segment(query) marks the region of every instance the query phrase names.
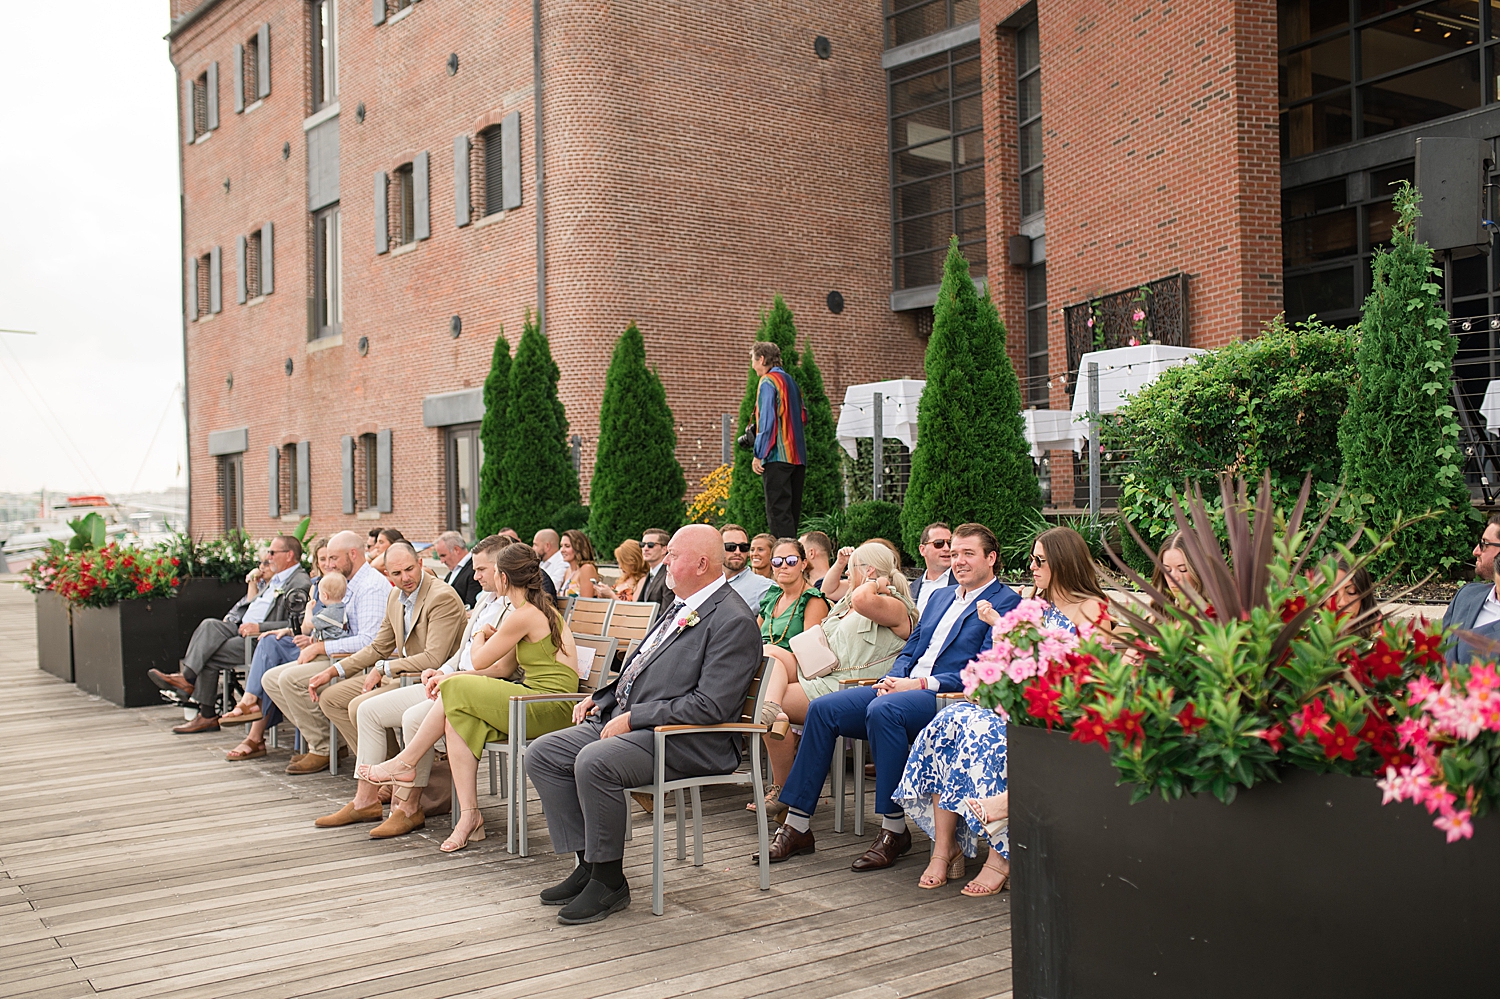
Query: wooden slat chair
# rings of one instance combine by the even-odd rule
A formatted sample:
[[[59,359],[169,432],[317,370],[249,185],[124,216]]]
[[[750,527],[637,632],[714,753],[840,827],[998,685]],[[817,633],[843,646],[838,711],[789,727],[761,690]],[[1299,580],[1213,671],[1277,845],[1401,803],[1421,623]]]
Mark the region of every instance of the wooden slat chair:
[[[337,776],[338,771],[339,734],[335,724],[330,719],[329,724],[330,758],[329,775]],[[303,743],[303,739],[300,730],[296,730],[294,738],[294,751],[301,752]],[[330,656],[330,661],[338,661],[346,658],[353,653],[338,653]],[[333,685],[331,683],[320,689],[326,690]]]
[[[649,632],[659,609],[659,603],[653,602],[617,601],[611,614],[606,635],[620,639],[621,643],[644,639]]]
[[[756,802],[764,801],[764,783],[762,773],[761,740],[768,727],[759,722],[772,660],[766,656],[748,690],[740,722],[716,725],[664,725],[655,727],[655,778],[653,783],[629,789],[630,793],[650,794],[653,799],[653,880],[652,913],[660,916],[664,909],[664,864],[663,835],[665,795],[671,791],[676,798],[678,860],[686,860],[685,823],[682,792],[688,790],[692,800],[694,843],[694,866],[703,866],[701,787],[717,785],[750,785]],[[666,741],[673,736],[708,732],[742,733],[748,737],[750,756],[750,771],[738,770],[729,774],[688,777],[670,781],[665,778]],[[761,890],[770,890],[769,838],[765,807],[756,809]]]
[[[495,796],[500,790],[498,776],[498,756],[505,755],[508,764],[505,785],[507,808],[507,851],[515,854],[519,828],[519,854],[527,857],[527,835],[525,759],[530,740],[526,732],[525,713],[528,705],[551,702],[580,702],[603,684],[611,671],[618,640],[610,637],[573,634],[576,646],[593,648],[595,654],[590,677],[580,682],[579,694],[555,694],[541,693],[510,698],[509,705],[508,741],[486,743],[484,750],[489,762],[490,794]],[[456,794],[453,798],[453,820],[457,822],[459,809]]]
[[[565,619],[574,634],[605,636],[610,634],[608,629],[615,601],[607,598],[574,598],[571,614]]]
[[[570,622],[576,596],[571,595],[566,597],[563,603],[563,614],[565,624]]]

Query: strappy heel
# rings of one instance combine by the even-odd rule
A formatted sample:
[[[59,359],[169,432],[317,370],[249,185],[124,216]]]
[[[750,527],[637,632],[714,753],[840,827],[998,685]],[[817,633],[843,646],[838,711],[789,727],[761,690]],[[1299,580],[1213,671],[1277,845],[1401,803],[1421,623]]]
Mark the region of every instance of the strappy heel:
[[[960,878],[964,876],[966,858],[960,849],[953,857],[946,859],[944,872],[941,877],[935,877],[925,872],[919,880],[919,887],[923,889],[933,889],[944,886],[948,881]],[[935,854],[930,860],[928,866],[930,870],[933,863],[943,859]]]
[[[379,786],[389,785],[394,786],[414,786],[416,765],[401,760],[399,756],[380,764],[371,765],[357,764],[355,772],[357,778]]]
[[[976,798],[969,798],[964,800],[967,808],[984,829],[987,837],[992,844],[996,844],[1008,829],[1008,815],[1002,819],[990,820],[986,813],[983,800]]]
[[[440,850],[445,853],[452,853],[464,849],[469,843],[483,841],[486,837],[483,816],[481,812],[480,821],[476,827],[460,840],[456,839],[459,834],[457,829],[441,844]],[[459,822],[463,822],[463,816],[468,814],[477,813],[479,809],[463,809],[460,814]]]
[[[768,726],[768,731],[764,734],[768,738],[780,740],[785,738],[790,728],[790,721],[780,705],[774,702],[767,701],[762,705],[761,724]]]

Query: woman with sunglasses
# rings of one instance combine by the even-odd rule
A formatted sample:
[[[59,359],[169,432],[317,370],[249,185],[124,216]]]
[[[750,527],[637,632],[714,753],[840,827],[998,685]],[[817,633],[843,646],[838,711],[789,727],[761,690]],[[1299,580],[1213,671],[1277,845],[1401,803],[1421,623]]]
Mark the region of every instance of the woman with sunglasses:
[[[822,593],[809,583],[810,564],[800,542],[793,538],[784,538],[777,541],[772,552],[771,564],[773,584],[761,599],[759,615],[763,640],[767,645],[789,650],[791,638],[811,626],[822,622],[828,613],[829,605]]]

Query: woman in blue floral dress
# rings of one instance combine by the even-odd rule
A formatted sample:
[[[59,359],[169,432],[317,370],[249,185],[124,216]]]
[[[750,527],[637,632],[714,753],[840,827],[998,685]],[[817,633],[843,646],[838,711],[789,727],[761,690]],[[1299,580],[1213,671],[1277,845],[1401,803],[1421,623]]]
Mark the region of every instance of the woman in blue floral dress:
[[[988,839],[991,848],[982,872],[963,889],[964,894],[976,898],[996,894],[1005,888],[1009,879],[1007,763],[1006,723],[997,713],[965,700],[945,708],[918,734],[893,800],[905,809],[907,817],[932,837],[936,844],[932,858],[918,885],[933,889],[963,875],[965,857],[977,856],[981,839]],[[1075,634],[1083,621],[1108,630],[1108,599],[1101,587],[1085,540],[1069,528],[1055,528],[1042,532],[1035,541],[1030,563],[1035,586],[1033,597],[1049,602],[1042,621],[1044,627],[1057,627]],[[976,607],[980,618],[993,627],[1001,618],[986,601]]]

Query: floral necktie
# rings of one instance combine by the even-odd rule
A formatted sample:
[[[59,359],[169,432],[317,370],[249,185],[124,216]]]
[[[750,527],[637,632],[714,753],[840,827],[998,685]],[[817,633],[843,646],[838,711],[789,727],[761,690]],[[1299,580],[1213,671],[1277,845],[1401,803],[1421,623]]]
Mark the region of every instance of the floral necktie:
[[[685,606],[685,601],[678,599],[672,606],[643,644],[620,677],[618,702],[622,709],[627,702],[633,684],[645,667],[650,657],[665,640],[678,614]]]

